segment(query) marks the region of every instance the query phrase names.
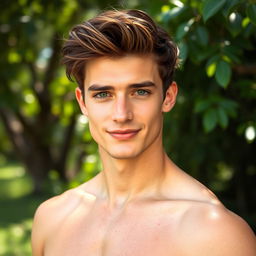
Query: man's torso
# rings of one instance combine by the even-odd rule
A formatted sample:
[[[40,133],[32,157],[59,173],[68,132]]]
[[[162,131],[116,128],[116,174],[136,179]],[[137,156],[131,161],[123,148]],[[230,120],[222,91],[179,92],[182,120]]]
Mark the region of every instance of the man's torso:
[[[91,255],[96,256],[118,256],[123,255],[142,256],[146,255],[149,256],[154,255],[163,256],[168,255],[179,256],[183,255],[182,242],[185,235],[193,235],[193,222],[189,228],[186,223],[186,213],[194,207],[200,207],[207,203],[182,200],[166,200],[150,199],[148,200],[140,201],[133,203],[122,209],[111,210],[98,200],[90,203],[90,207],[88,207],[88,202],[81,202],[63,221],[52,230],[45,244],[44,255],[49,256]],[[182,232],[184,224],[186,227],[186,233]]]

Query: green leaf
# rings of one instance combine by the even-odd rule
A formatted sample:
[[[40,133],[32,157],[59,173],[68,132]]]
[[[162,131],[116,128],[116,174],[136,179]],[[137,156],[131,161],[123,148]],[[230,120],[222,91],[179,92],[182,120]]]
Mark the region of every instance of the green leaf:
[[[218,122],[222,128],[226,128],[228,124],[228,119],[227,115],[225,111],[222,107],[220,107],[216,110],[219,110],[217,111],[218,117]]]
[[[179,59],[180,59],[182,64],[184,63],[187,58],[188,50],[187,44],[186,43],[182,41],[183,42],[178,43],[178,47],[180,52],[179,55]]]
[[[69,101],[71,102],[66,102],[63,107],[64,107],[64,116],[71,116],[74,112],[74,106],[73,102]]]
[[[217,66],[215,76],[216,80],[222,87],[226,88],[230,81],[231,75],[231,69],[230,65],[226,62],[222,60],[220,60],[217,64]]]
[[[225,0],[205,0],[203,3],[202,9],[202,13],[204,22],[205,22],[211,17],[217,13],[225,3],[227,1]]]
[[[176,34],[176,40],[180,41],[178,40],[180,40],[185,36],[189,29],[187,25],[187,23],[182,23],[182,25],[181,23],[177,29]]]
[[[208,110],[204,113],[203,118],[203,126],[205,131],[208,132],[212,131],[216,126],[217,124],[217,114],[216,109],[212,108]]]
[[[197,41],[200,45],[205,46],[208,44],[209,38],[208,32],[206,28],[202,26],[198,26],[196,30],[196,33]]]
[[[242,30],[242,16],[238,13],[232,13],[229,17],[229,19],[228,28],[233,37],[237,36]]]
[[[256,24],[256,4],[252,4],[248,5],[246,9],[246,13],[250,20],[255,26]]]
[[[250,19],[247,17],[245,17],[242,21],[242,27],[245,28],[246,28],[249,23],[250,23]]]
[[[206,47],[199,46],[198,44],[195,44],[194,39],[193,41],[192,39],[188,41],[189,55],[191,61],[195,63],[199,63],[209,58],[215,54],[217,49],[217,45]]]
[[[218,104],[224,109],[225,109],[226,114],[228,114],[228,116],[235,117],[236,117],[237,113],[238,104],[234,101],[227,99],[223,100]]]
[[[252,35],[256,34],[255,33],[255,26],[251,23],[249,23],[247,27],[246,25],[246,27],[243,31],[243,36],[247,39]]]
[[[194,112],[197,113],[202,112],[209,108],[209,107],[211,103],[209,100],[198,100],[195,105]]]
[[[215,74],[216,70],[217,63],[220,57],[218,56],[220,55],[215,55],[209,59],[206,65],[206,72],[208,77],[212,77]]]
[[[237,5],[239,4],[241,0],[230,0],[226,1],[226,2],[222,9],[222,12],[225,17],[228,17],[229,15],[236,6]]]
[[[241,62],[238,56],[239,55],[241,54],[239,49],[239,51],[236,51],[235,47],[231,46],[233,45],[227,45],[229,46],[225,46],[223,49],[223,52],[232,62],[239,63]]]
[[[8,58],[8,62],[11,63],[19,63],[21,61],[21,57],[19,53],[13,50],[12,49],[9,53]]]
[[[216,63],[214,62],[212,63],[208,66],[207,67],[206,72],[208,77],[211,77],[215,74],[216,70]]]
[[[189,32],[190,28],[194,21],[195,20],[191,19],[190,20],[179,25],[176,32],[176,40],[179,41]]]
[[[171,9],[165,11],[163,8],[163,7],[167,7],[165,6],[162,7],[162,13],[161,20],[166,23],[172,20],[177,19],[179,15],[180,15],[189,8],[187,6],[179,7],[175,7]]]

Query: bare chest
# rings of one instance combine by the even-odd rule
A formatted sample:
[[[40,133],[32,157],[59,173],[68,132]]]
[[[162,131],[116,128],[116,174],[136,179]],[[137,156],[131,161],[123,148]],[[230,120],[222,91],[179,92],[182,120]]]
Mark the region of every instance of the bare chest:
[[[73,255],[76,256],[84,255],[105,256],[151,256],[179,255],[179,247],[177,238],[177,216],[171,216],[164,213],[166,212],[148,211],[132,211],[116,216],[110,216],[104,212],[95,210],[95,211],[84,217],[81,211],[78,211],[68,218],[59,229],[49,237],[45,249],[45,256],[67,256]]]

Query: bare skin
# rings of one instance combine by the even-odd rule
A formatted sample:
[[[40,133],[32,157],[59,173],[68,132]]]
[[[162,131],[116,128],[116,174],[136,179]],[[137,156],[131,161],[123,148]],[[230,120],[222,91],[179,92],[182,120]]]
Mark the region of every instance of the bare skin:
[[[33,256],[83,255],[104,256],[154,256],[227,256],[256,256],[256,240],[253,233],[245,221],[225,208],[211,191],[181,170],[171,161],[165,153],[162,145],[162,113],[170,111],[175,103],[177,92],[177,86],[174,82],[169,88],[163,101],[161,80],[153,56],[136,56],[132,55],[120,58],[102,58],[89,62],[86,68],[85,93],[85,99],[79,89],[76,90],[77,99],[82,111],[88,118],[91,132],[98,145],[103,167],[103,169],[96,177],[74,189],[68,191],[43,203],[38,209],[35,216],[32,235]]]

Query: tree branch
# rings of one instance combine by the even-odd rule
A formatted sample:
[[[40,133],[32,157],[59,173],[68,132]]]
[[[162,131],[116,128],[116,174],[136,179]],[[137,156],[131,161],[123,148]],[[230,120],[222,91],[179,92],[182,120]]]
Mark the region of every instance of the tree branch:
[[[59,66],[59,62],[61,49],[62,43],[60,39],[59,40],[58,35],[59,34],[55,33],[52,38],[51,49],[52,47],[52,54],[49,61],[46,69],[45,76],[43,82],[45,91],[46,90],[48,90],[49,85],[52,81],[53,80],[58,66]]]
[[[31,76],[31,80],[30,87],[34,93],[37,98],[39,103],[42,109],[43,105],[43,101],[42,96],[43,86],[42,81],[41,83],[38,79],[38,76],[36,70],[35,64],[32,62],[25,62],[28,67],[30,71]]]
[[[71,145],[72,140],[76,123],[76,121],[77,113],[75,113],[71,116],[69,125],[66,130],[65,133],[63,144],[61,146],[60,153],[56,163],[56,168],[62,176],[62,178],[66,179],[66,172],[65,174],[66,169],[66,165],[69,151],[70,151]]]
[[[252,65],[238,65],[234,66],[234,68],[235,72],[241,75],[255,75],[256,73],[256,65],[254,64]]]
[[[11,112],[5,108],[0,108],[0,117],[2,120],[7,133],[10,140],[16,153],[22,160],[26,159],[26,157],[28,154],[28,145],[29,144],[24,141],[24,128],[21,122],[16,118],[14,116]]]

